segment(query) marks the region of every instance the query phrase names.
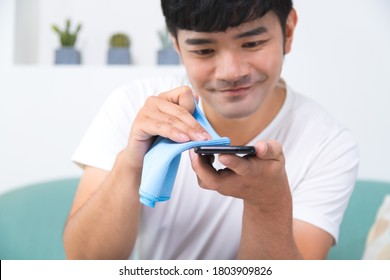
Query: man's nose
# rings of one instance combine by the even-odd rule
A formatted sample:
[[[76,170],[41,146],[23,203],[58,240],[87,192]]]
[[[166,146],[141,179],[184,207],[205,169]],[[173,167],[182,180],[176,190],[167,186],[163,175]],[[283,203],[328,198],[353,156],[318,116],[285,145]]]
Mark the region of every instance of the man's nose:
[[[215,72],[215,77],[217,80],[221,80],[233,82],[237,81],[249,75],[249,65],[242,56],[239,52],[231,51],[225,51],[220,53],[217,59],[216,67]]]

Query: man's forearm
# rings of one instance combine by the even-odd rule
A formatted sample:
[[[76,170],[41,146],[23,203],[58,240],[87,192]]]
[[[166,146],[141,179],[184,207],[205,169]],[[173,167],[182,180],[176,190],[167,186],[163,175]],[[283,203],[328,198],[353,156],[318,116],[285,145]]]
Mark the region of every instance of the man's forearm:
[[[113,169],[108,175],[102,184],[83,206],[69,218],[64,231],[64,242],[67,258],[74,259],[123,259],[128,258],[131,253],[136,238],[140,212],[140,205],[139,201],[138,188],[140,180],[140,174],[132,175],[122,162],[123,155],[120,154]]]
[[[292,217],[287,217],[281,213],[274,213],[271,215],[244,206],[242,229],[242,233],[238,257],[240,259],[302,259],[302,256],[297,247],[293,236],[292,223]]]

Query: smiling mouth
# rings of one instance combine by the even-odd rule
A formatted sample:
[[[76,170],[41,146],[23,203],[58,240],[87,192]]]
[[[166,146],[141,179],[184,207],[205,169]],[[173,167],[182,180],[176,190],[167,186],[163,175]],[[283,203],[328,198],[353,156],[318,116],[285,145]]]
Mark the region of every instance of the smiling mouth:
[[[252,87],[250,86],[243,86],[245,87],[233,88],[222,89],[218,90],[218,91],[224,94],[233,95],[240,95],[245,93]]]

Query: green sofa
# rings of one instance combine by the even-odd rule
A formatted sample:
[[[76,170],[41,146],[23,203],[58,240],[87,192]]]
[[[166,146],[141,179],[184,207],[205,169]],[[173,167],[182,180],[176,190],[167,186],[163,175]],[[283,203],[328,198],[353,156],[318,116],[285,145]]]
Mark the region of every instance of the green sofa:
[[[62,231],[80,178],[70,178],[31,185],[5,193],[0,196],[0,259],[24,259],[28,260],[37,259],[45,260],[50,259],[64,259],[65,255],[62,242]],[[341,228],[339,242],[329,253],[328,259],[360,259],[363,253],[367,234],[374,220],[378,208],[386,194],[390,194],[390,183],[363,181],[358,181],[347,210]]]
[[[0,259],[25,259],[29,260],[36,259],[44,260],[55,259],[64,259],[65,255],[62,240],[62,234],[64,225],[73,200],[74,195],[80,178],[69,178],[71,179],[56,180],[22,187],[0,195]]]

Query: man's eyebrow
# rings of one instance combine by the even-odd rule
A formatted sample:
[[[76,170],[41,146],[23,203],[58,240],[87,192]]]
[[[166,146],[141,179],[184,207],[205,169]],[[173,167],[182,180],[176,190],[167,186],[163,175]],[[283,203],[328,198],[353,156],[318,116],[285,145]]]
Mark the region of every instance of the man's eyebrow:
[[[185,40],[185,43],[189,45],[202,45],[215,43],[215,40],[211,39],[201,38],[190,38]]]
[[[269,31],[268,30],[266,27],[258,27],[241,33],[235,36],[234,35],[234,39],[238,39],[248,37],[259,35],[260,35]],[[216,42],[216,40],[207,38],[189,38],[185,40],[185,43],[189,45],[201,45],[212,44]]]
[[[246,31],[235,36],[234,38],[237,39],[248,37],[259,35],[260,35],[269,31],[268,30],[266,27],[258,27],[251,30],[247,31]]]

